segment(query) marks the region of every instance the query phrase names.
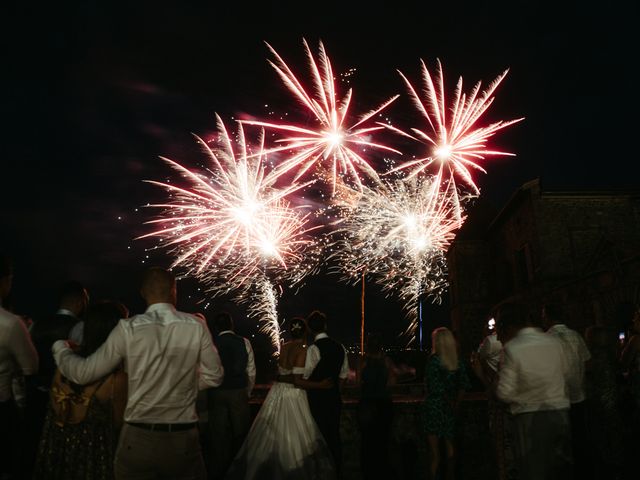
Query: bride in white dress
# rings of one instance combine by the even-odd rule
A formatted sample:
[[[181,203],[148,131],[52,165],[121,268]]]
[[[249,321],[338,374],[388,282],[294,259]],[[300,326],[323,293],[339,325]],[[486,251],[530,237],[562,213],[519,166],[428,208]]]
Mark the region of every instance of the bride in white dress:
[[[335,479],[334,464],[329,450],[310,412],[305,388],[331,388],[331,381],[314,382],[302,379],[306,355],[306,347],[304,340],[307,330],[305,319],[293,318],[290,329],[292,340],[282,346],[279,361],[279,376],[267,395],[246,439],[228,471],[226,479],[241,480],[291,480],[295,479],[326,480]]]

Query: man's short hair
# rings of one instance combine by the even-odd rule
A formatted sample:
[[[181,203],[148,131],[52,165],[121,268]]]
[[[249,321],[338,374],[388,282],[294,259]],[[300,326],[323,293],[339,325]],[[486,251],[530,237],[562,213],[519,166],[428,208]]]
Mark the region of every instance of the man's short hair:
[[[13,274],[13,270],[12,263],[9,257],[5,255],[1,254],[0,255],[0,278],[3,278],[11,276]]]
[[[69,281],[64,284],[60,290],[59,295],[59,302],[61,303],[85,298],[86,292],[85,287],[81,283],[77,281]]]
[[[307,318],[307,324],[309,328],[312,332],[317,333],[325,332],[327,327],[327,318],[325,314],[317,310],[312,311]]]
[[[522,305],[519,302],[511,301],[503,304],[498,307],[497,311],[496,326],[504,331],[504,330],[511,327],[516,328],[524,327],[527,323],[527,319],[524,314]]]
[[[229,330],[233,330],[233,320],[231,314],[228,312],[219,312],[214,318],[214,326],[217,332],[220,332]]]
[[[141,284],[141,291],[165,296],[170,294],[175,286],[176,279],[173,273],[161,267],[151,267],[144,272]]]
[[[565,323],[565,314],[563,305],[557,302],[552,302],[544,305],[544,314],[547,319],[552,323]]]

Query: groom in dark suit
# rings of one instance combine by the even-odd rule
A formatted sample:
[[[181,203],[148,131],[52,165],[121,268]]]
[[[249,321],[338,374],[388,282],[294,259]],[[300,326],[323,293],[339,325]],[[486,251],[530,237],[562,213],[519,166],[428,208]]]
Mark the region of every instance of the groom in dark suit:
[[[329,389],[312,389],[307,392],[310,410],[333,456],[336,466],[336,471],[340,471],[342,455],[340,432],[340,417],[342,404],[340,390],[349,372],[347,353],[344,346],[329,337],[326,332],[327,320],[325,314],[315,310],[307,318],[308,327],[314,337],[314,344],[309,347],[307,352],[304,378],[314,381],[321,381],[328,378],[333,380],[333,387]]]

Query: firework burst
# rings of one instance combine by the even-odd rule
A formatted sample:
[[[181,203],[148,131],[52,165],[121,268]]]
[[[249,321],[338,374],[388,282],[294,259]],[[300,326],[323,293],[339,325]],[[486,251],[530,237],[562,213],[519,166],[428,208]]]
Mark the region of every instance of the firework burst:
[[[346,280],[353,283],[358,281],[363,273],[382,286],[383,290],[398,295],[404,304],[410,323],[407,333],[411,333],[415,330],[417,319],[417,300],[424,296],[438,297],[446,287],[446,272],[445,251],[465,219],[458,217],[451,198],[441,191],[437,178],[416,177],[379,185],[377,189],[366,188],[362,193],[348,191],[340,198],[348,198],[342,205],[342,218],[332,256]]]
[[[234,142],[221,119],[217,117],[219,139],[214,150],[201,138],[197,139],[207,154],[210,164],[205,174],[192,171],[171,160],[164,158],[184,179],[186,186],[150,181],[166,190],[170,194],[171,202],[149,206],[162,209],[161,217],[147,222],[160,228],[138,238],[160,237],[160,246],[170,249],[175,258],[172,267],[182,266],[204,283],[212,296],[235,291],[239,300],[250,303],[251,315],[262,317],[275,346],[279,349],[279,332],[274,285],[283,283],[292,284],[299,281],[312,270],[313,263],[310,259],[317,242],[310,234],[309,212],[305,214],[301,208],[294,208],[285,197],[309,184],[292,184],[282,189],[276,186],[279,175],[272,171],[268,173],[264,152],[264,135],[261,136],[255,152],[248,146],[241,126]]]
[[[318,171],[327,171],[335,192],[337,177],[342,176],[351,180],[361,189],[363,185],[361,172],[373,179],[378,180],[378,173],[361,154],[363,149],[370,148],[400,154],[402,153],[383,144],[370,141],[371,134],[384,128],[383,126],[366,126],[367,122],[399,97],[394,96],[376,108],[362,115],[354,123],[348,124],[349,110],[352,97],[351,89],[339,100],[331,63],[323,44],[319,42],[319,54],[316,60],[307,42],[303,41],[311,72],[314,94],[309,93],[280,56],[268,43],[267,45],[274,57],[274,61],[269,61],[288,89],[312,115],[316,123],[315,128],[291,124],[246,120],[241,121],[249,125],[256,125],[284,133],[285,136],[276,140],[280,145],[269,150],[269,152],[285,151],[293,153],[278,168],[279,174],[295,170],[294,182],[299,179],[314,167],[322,166]]]
[[[410,170],[410,176],[415,176],[435,164],[440,181],[445,182],[455,202],[460,201],[454,177],[460,177],[463,183],[477,195],[479,190],[472,177],[471,170],[487,171],[477,162],[490,155],[515,156],[511,153],[494,150],[487,147],[487,140],[499,131],[524,119],[523,118],[507,121],[499,121],[484,127],[476,126],[480,119],[494,101],[493,94],[507,74],[508,70],[499,75],[485,90],[481,92],[482,85],[479,81],[468,94],[463,93],[463,78],[459,77],[450,106],[447,107],[442,66],[438,59],[436,73],[433,77],[422,60],[422,97],[403,73],[399,72],[407,86],[411,99],[418,110],[427,121],[426,129],[411,128],[414,136],[392,126],[385,126],[400,134],[426,144],[428,148],[425,156],[406,162],[389,171]]]

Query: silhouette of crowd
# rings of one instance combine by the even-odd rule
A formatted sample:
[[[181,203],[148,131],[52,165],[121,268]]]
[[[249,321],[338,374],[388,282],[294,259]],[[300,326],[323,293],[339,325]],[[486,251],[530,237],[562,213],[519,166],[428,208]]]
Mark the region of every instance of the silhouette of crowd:
[[[57,312],[49,317],[30,322],[0,306],[0,369],[1,479],[128,479],[151,478],[179,479],[264,478],[336,478],[340,471],[342,442],[340,436],[341,388],[349,373],[347,350],[327,334],[327,317],[319,311],[291,320],[291,340],[281,346],[278,376],[252,424],[249,402],[257,374],[251,341],[235,333],[233,319],[228,312],[217,312],[209,326],[203,313],[190,314],[176,310],[177,288],[175,276],[168,270],[156,267],[145,270],[140,283],[140,293],[148,308],[142,313],[131,316],[124,304],[106,299],[90,303],[87,289],[79,282],[67,282],[60,292]],[[0,299],[8,298],[14,272],[9,258],[0,257]],[[208,420],[205,426],[199,425],[198,401],[204,399]]]
[[[627,332],[621,333],[608,326],[598,325],[587,328],[584,336],[567,325],[567,317],[561,302],[553,301],[545,304],[539,313],[521,301],[511,300],[499,306],[489,322],[485,338],[471,359],[472,368],[487,388],[492,443],[500,479],[606,479],[636,478],[638,473],[633,457],[640,427],[640,396],[638,392],[640,365],[640,310],[636,307]]]
[[[344,478],[341,430],[342,389],[351,371],[346,348],[327,334],[327,316],[319,311],[288,321],[288,339],[278,351],[278,374],[253,421],[249,401],[256,382],[256,366],[251,341],[235,333],[234,319],[228,312],[218,312],[209,318],[176,310],[177,290],[174,274],[157,266],[143,272],[139,291],[148,308],[134,316],[119,302],[108,300],[91,301],[83,284],[69,281],[60,291],[57,309],[51,316],[33,321],[11,312],[5,303],[0,308],[0,480],[31,479],[135,479],[141,478],[194,479],[322,479]],[[548,302],[538,313],[516,300],[496,307],[479,348],[468,361],[462,356],[455,334],[443,327],[433,330],[431,351],[424,369],[425,393],[420,430],[428,456],[424,477],[455,479],[458,460],[456,444],[461,405],[472,384],[469,367],[486,389],[491,444],[499,479],[631,479],[640,421],[640,309],[636,310],[625,335],[601,325],[589,327],[583,335],[569,327],[561,302]],[[395,412],[392,391],[397,381],[394,363],[384,351],[381,337],[370,334],[358,371],[359,400],[355,414],[361,440],[360,470],[363,479],[389,479],[396,475],[389,453]],[[0,255],[0,300],[6,300],[12,288],[13,269],[9,258]],[[206,423],[199,422],[198,402],[205,405]]]

